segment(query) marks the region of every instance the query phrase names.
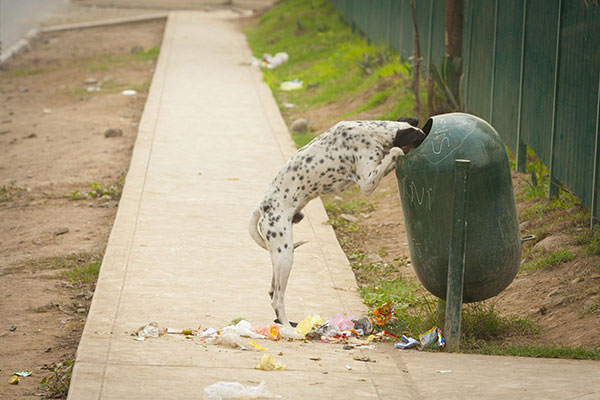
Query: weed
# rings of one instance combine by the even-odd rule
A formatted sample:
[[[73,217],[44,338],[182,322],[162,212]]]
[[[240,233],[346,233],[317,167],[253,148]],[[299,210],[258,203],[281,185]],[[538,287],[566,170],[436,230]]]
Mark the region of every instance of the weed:
[[[352,261],[362,261],[365,257],[365,253],[359,250],[355,250],[348,254],[347,253],[347,258]]]
[[[543,269],[551,268],[559,265],[565,262],[567,262],[575,258],[575,254],[574,254],[568,250],[559,250],[554,252],[550,253],[542,258],[531,261],[526,263],[521,266],[521,271],[533,271]]]
[[[87,195],[83,193],[82,193],[78,190],[76,190],[72,192],[70,196],[72,200],[81,200],[87,198]]]
[[[324,204],[326,211],[334,216],[337,216],[343,213],[346,214],[356,214],[361,213],[372,212],[374,208],[373,204],[360,200],[356,200],[348,202],[335,202],[328,198],[324,198]]]
[[[114,199],[119,199],[121,195],[123,183],[120,179],[119,183],[111,185],[103,185],[96,182],[91,184],[92,188],[88,193],[87,196],[91,198],[101,197],[107,195]]]
[[[39,388],[48,392],[48,398],[66,398],[68,393],[73,368],[75,360],[65,361],[57,363],[51,368],[49,370],[52,374],[43,378],[40,382]]]
[[[360,231],[360,226],[355,223],[339,217],[334,218],[330,218],[328,222],[335,230],[345,233],[352,232],[356,232]]]
[[[314,133],[308,132],[304,132],[300,133],[294,132],[292,134],[292,138],[297,148],[299,148],[303,147],[312,141],[315,137]]]
[[[47,71],[43,69],[17,69],[9,72],[9,75],[14,76],[27,76],[36,75]]]
[[[29,188],[16,186],[16,181],[12,180],[6,185],[0,186],[0,204],[3,203],[12,201],[18,198],[25,197],[29,200],[33,199],[29,193],[32,190]]]
[[[503,317],[496,311],[493,303],[479,302],[465,305],[462,312],[461,333],[463,342],[472,344],[481,341],[492,341],[501,339],[512,336],[526,336],[537,335],[540,328],[528,319],[524,319],[511,317]]]
[[[73,268],[64,272],[63,276],[73,282],[77,282],[92,283],[96,281],[98,276],[102,260],[98,260],[96,261],[79,266],[79,265],[74,266]]]
[[[133,53],[134,58],[138,59],[139,60],[154,60],[158,58],[160,51],[160,46],[156,46],[158,47],[154,47],[147,50],[141,50]]]
[[[584,253],[588,255],[596,255],[600,254],[600,229],[597,225],[590,229],[586,229],[580,234],[576,236],[576,240],[577,244],[584,246]]]

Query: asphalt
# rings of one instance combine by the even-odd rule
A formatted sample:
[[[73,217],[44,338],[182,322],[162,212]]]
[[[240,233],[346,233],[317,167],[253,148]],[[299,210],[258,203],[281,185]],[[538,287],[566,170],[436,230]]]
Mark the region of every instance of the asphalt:
[[[249,65],[251,54],[231,12],[178,11],[170,13],[158,62],[140,125],[131,164],[77,356],[68,399],[202,399],[204,388],[220,381],[234,381],[253,387],[263,380],[270,391],[287,399],[327,398],[336,399],[475,399],[532,399],[600,399],[600,363],[593,362],[400,351],[387,344],[377,344],[375,349],[344,350],[339,344],[258,340],[277,360],[288,366],[285,371],[262,371],[254,368],[263,352],[228,348],[177,335],[135,341],[129,333],[150,322],[173,329],[221,328],[240,316],[257,326],[268,325],[274,318],[267,293],[271,276],[270,256],[250,239],[247,230],[249,216],[280,166],[295,150],[277,106],[259,70]],[[346,309],[357,316],[365,313],[350,266],[336,239],[320,200],[313,200],[305,210],[305,219],[294,229],[295,239],[309,242],[297,250],[285,301],[290,319],[299,320],[312,313],[327,317]],[[370,363],[353,358],[369,357]]]

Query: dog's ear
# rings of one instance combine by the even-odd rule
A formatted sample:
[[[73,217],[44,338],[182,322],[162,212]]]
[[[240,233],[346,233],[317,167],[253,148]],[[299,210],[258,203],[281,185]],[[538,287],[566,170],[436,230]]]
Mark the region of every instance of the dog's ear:
[[[415,148],[422,143],[426,136],[421,130],[417,128],[412,127],[410,128],[402,129],[398,129],[395,137],[393,143],[393,147],[402,147],[410,146]]]
[[[419,121],[418,119],[410,117],[401,117],[397,119],[397,122],[405,122],[414,127],[418,127]]]

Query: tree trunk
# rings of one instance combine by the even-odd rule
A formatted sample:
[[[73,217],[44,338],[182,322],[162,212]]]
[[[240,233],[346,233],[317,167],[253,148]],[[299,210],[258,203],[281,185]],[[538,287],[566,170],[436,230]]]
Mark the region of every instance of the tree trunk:
[[[446,56],[453,57],[461,57],[463,22],[463,0],[446,0],[445,17],[445,46]]]

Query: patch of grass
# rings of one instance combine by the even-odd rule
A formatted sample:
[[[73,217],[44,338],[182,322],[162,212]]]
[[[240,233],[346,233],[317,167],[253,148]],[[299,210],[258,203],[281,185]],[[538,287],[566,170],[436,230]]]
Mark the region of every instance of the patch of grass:
[[[88,192],[87,197],[92,198],[101,197],[107,195],[114,199],[119,199],[121,195],[124,182],[125,181],[121,178],[117,184],[105,185],[95,182],[91,183],[91,190]]]
[[[552,358],[590,360],[600,360],[600,347],[592,348],[576,347],[556,346],[550,345],[546,346],[526,345],[509,345],[481,342],[476,345],[471,346],[461,350],[468,353],[474,353],[490,355],[516,356],[525,357],[548,358]]]
[[[520,337],[527,336],[531,336],[539,334],[539,327],[528,319],[524,318],[508,317],[503,317],[496,311],[493,303],[480,302],[463,305],[461,328],[462,341],[467,345],[472,345],[480,341],[493,341],[515,336]]]
[[[575,237],[577,244],[584,246],[584,253],[588,255],[600,255],[600,226],[597,225],[592,228],[583,230],[580,234],[576,235]]]
[[[328,223],[337,231],[346,233],[351,232],[356,232],[360,231],[360,227],[358,224],[339,217],[335,217],[329,219]]]
[[[106,54],[88,59],[83,62],[80,67],[92,72],[108,70],[116,65],[126,63],[133,61],[139,61],[156,60],[160,52],[160,46],[146,50],[142,50],[129,54]]]
[[[568,250],[560,250],[550,253],[543,257],[524,264],[519,268],[523,271],[535,271],[535,270],[551,268],[561,264],[569,261],[575,258],[575,254]]]
[[[355,200],[347,202],[341,202],[333,200],[328,197],[327,198],[323,198],[324,202],[324,206],[327,212],[336,216],[343,213],[346,214],[356,214],[361,213],[372,212],[374,208],[373,204],[360,200]]]
[[[0,186],[0,204],[3,203],[8,202],[24,197],[29,200],[33,199],[29,193],[32,189],[25,187],[21,187],[16,185],[16,181],[12,180],[7,184]]]
[[[18,69],[12,70],[8,72],[9,75],[14,77],[19,76],[27,76],[36,75],[41,73],[46,72],[46,69],[33,68],[31,69]]]
[[[40,382],[39,388],[46,391],[49,398],[66,398],[68,393],[69,388],[74,364],[75,360],[59,362],[49,369],[51,374],[43,378]]]
[[[349,97],[358,98],[368,95],[369,99],[365,103],[357,105],[355,110],[347,110],[346,115],[352,115],[378,106],[386,102],[396,101],[407,108],[402,112],[396,109],[395,119],[401,114],[412,115],[414,107],[414,95],[403,85],[386,85],[380,89],[379,83],[383,80],[399,80],[410,73],[410,68],[407,63],[401,60],[399,54],[384,47],[373,44],[358,33],[353,33],[331,3],[323,0],[284,0],[264,14],[254,26],[245,29],[249,44],[255,56],[260,59],[264,53],[274,54],[284,50],[291,56],[288,62],[271,70],[263,69],[264,80],[269,84],[276,98],[296,105],[295,110],[300,113]],[[281,91],[279,87],[281,83],[293,79],[298,79],[304,82],[303,89],[287,92]]]
[[[160,46],[156,46],[147,50],[141,50],[133,53],[133,57],[139,60],[155,60],[158,58],[160,51]]]
[[[73,282],[77,282],[92,283],[96,281],[98,276],[102,260],[98,260],[90,263],[79,266],[79,265],[74,266],[73,268],[64,272],[64,277],[68,279]]]
[[[315,134],[311,132],[304,132],[300,133],[296,132],[292,132],[291,136],[297,148],[299,148],[303,147],[309,143],[315,138]]]

